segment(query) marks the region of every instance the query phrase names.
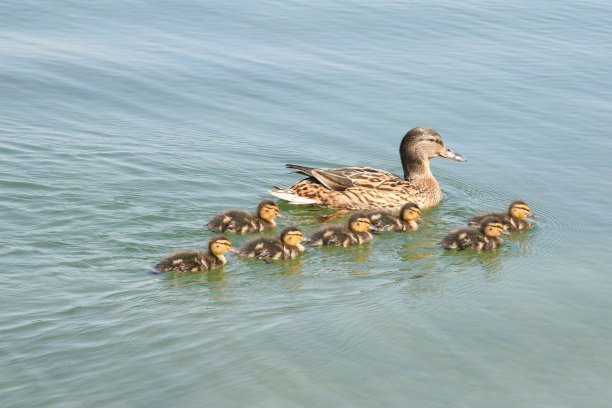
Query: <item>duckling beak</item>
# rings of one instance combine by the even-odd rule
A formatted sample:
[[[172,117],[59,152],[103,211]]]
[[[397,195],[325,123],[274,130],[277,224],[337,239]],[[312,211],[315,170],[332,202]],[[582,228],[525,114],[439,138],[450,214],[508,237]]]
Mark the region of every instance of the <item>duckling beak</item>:
[[[531,212],[530,212],[526,215],[532,218],[539,218],[538,216]]]
[[[443,150],[439,153],[439,156],[451,159],[457,161],[458,161],[464,162],[468,160],[463,156],[457,153],[456,153],[449,148],[445,146]]]
[[[373,231],[377,231],[379,229],[377,228],[373,225],[370,224],[369,228],[367,228]]]
[[[285,218],[285,216],[279,213],[278,214],[277,212],[276,217],[281,218]]]
[[[235,253],[233,254],[238,254],[239,252],[239,250],[235,249],[237,248],[231,247],[228,250],[228,252]]]
[[[311,241],[311,238],[310,237],[302,236],[302,241],[307,242]]]
[[[425,222],[424,221],[421,217],[418,217],[417,220],[421,222]]]
[[[501,234],[506,235],[511,235],[510,232],[505,229],[503,229],[501,233]]]

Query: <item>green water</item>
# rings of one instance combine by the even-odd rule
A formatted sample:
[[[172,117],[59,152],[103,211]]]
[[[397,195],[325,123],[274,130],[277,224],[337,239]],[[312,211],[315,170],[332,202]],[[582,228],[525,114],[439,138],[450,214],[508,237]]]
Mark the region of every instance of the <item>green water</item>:
[[[612,7],[606,2],[433,3],[263,2],[104,3],[9,1],[0,13],[0,287],[3,293],[0,326],[0,406],[5,407],[408,407],[607,407],[612,398],[611,231],[612,167],[610,163],[612,116]],[[232,207],[252,210],[272,186],[287,187],[301,178],[283,167],[286,162],[310,166],[368,166],[401,173],[398,146],[405,131],[417,126],[433,126],[452,149],[469,159],[465,164],[436,157],[431,165],[445,195],[441,204],[425,211],[418,231],[404,234],[383,232],[370,243],[350,248],[310,248],[295,260],[267,263],[228,256],[227,266],[207,273],[150,275],[146,272],[165,255],[180,248],[204,248],[213,232],[202,227],[216,212]],[[514,233],[497,251],[445,251],[435,245],[443,235],[479,211],[503,209],[515,198],[526,200],[539,217],[529,230]],[[308,234],[318,227],[316,217],[330,210],[279,203],[285,217],[278,225],[299,225]],[[251,236],[230,235],[238,248]]]

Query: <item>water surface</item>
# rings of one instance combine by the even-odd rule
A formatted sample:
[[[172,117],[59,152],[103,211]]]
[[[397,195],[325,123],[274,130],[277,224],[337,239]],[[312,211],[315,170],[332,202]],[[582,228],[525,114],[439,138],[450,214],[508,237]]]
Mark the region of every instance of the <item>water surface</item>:
[[[167,406],[260,407],[491,407],[606,407],[611,399],[612,361],[610,246],[612,87],[612,6],[607,2],[410,2],[197,2],[159,3],[132,1],[88,5],[77,1],[33,2],[5,1],[0,16],[0,239],[3,317],[0,321],[0,399],[2,407],[163,407]],[[468,158],[467,164],[436,158],[431,163],[445,196],[441,204],[424,212],[420,230],[407,234],[383,233],[361,248],[312,248],[295,260],[269,264],[230,257],[226,267],[206,273],[149,275],[149,268],[174,249],[204,247],[212,233],[202,227],[211,216],[228,207],[253,209],[272,186],[288,186],[300,178],[283,167],[285,163],[319,166],[365,165],[401,173],[398,148],[403,133],[418,125],[436,128],[450,147]],[[525,199],[540,217],[531,229],[511,235],[502,248],[489,252],[446,252],[434,245],[444,234],[478,211],[503,209],[515,198]],[[285,225],[297,224],[309,233],[317,227],[316,217],[329,211],[280,203]],[[249,236],[232,235],[233,244],[239,248]]]

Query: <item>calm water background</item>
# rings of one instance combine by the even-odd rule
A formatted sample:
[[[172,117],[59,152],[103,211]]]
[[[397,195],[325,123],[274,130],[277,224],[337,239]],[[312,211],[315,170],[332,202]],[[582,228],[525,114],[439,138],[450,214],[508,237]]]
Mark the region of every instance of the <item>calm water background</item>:
[[[435,2],[261,1],[154,2],[4,1],[0,13],[0,213],[2,317],[0,321],[0,406],[5,407],[359,407],[608,407],[612,398],[612,295],[611,246],[612,6],[609,1],[569,2]],[[398,143],[407,129],[425,125],[437,129],[451,148],[469,158],[466,164],[435,158],[431,164],[445,195],[442,204],[425,212],[421,229],[411,234],[384,233],[363,247],[311,249],[296,260],[267,264],[230,257],[227,267],[207,273],[153,276],[146,273],[162,256],[176,249],[204,247],[212,233],[201,227],[213,214],[227,207],[252,209],[272,185],[287,186],[300,178],[284,169],[284,163],[327,166],[366,165],[400,173]],[[513,198],[524,198],[541,217],[530,230],[514,234],[501,249],[487,253],[442,251],[434,243],[476,211],[505,208]],[[287,218],[280,225],[297,224],[310,233],[323,209],[280,205]],[[231,236],[238,248],[250,237]]]

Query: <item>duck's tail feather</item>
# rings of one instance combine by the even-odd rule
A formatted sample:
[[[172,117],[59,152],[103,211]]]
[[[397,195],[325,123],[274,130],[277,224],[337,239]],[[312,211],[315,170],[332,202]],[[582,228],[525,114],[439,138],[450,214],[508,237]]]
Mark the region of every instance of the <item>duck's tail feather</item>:
[[[286,164],[285,167],[297,170],[297,173],[301,173],[309,176],[313,176],[312,170],[314,170],[314,168],[303,166],[291,164]]]
[[[274,189],[267,191],[271,194],[279,198],[287,201],[291,204],[301,205],[310,204],[320,204],[319,201],[308,198],[303,197],[296,195],[294,191],[289,189],[283,189],[275,187]]]

